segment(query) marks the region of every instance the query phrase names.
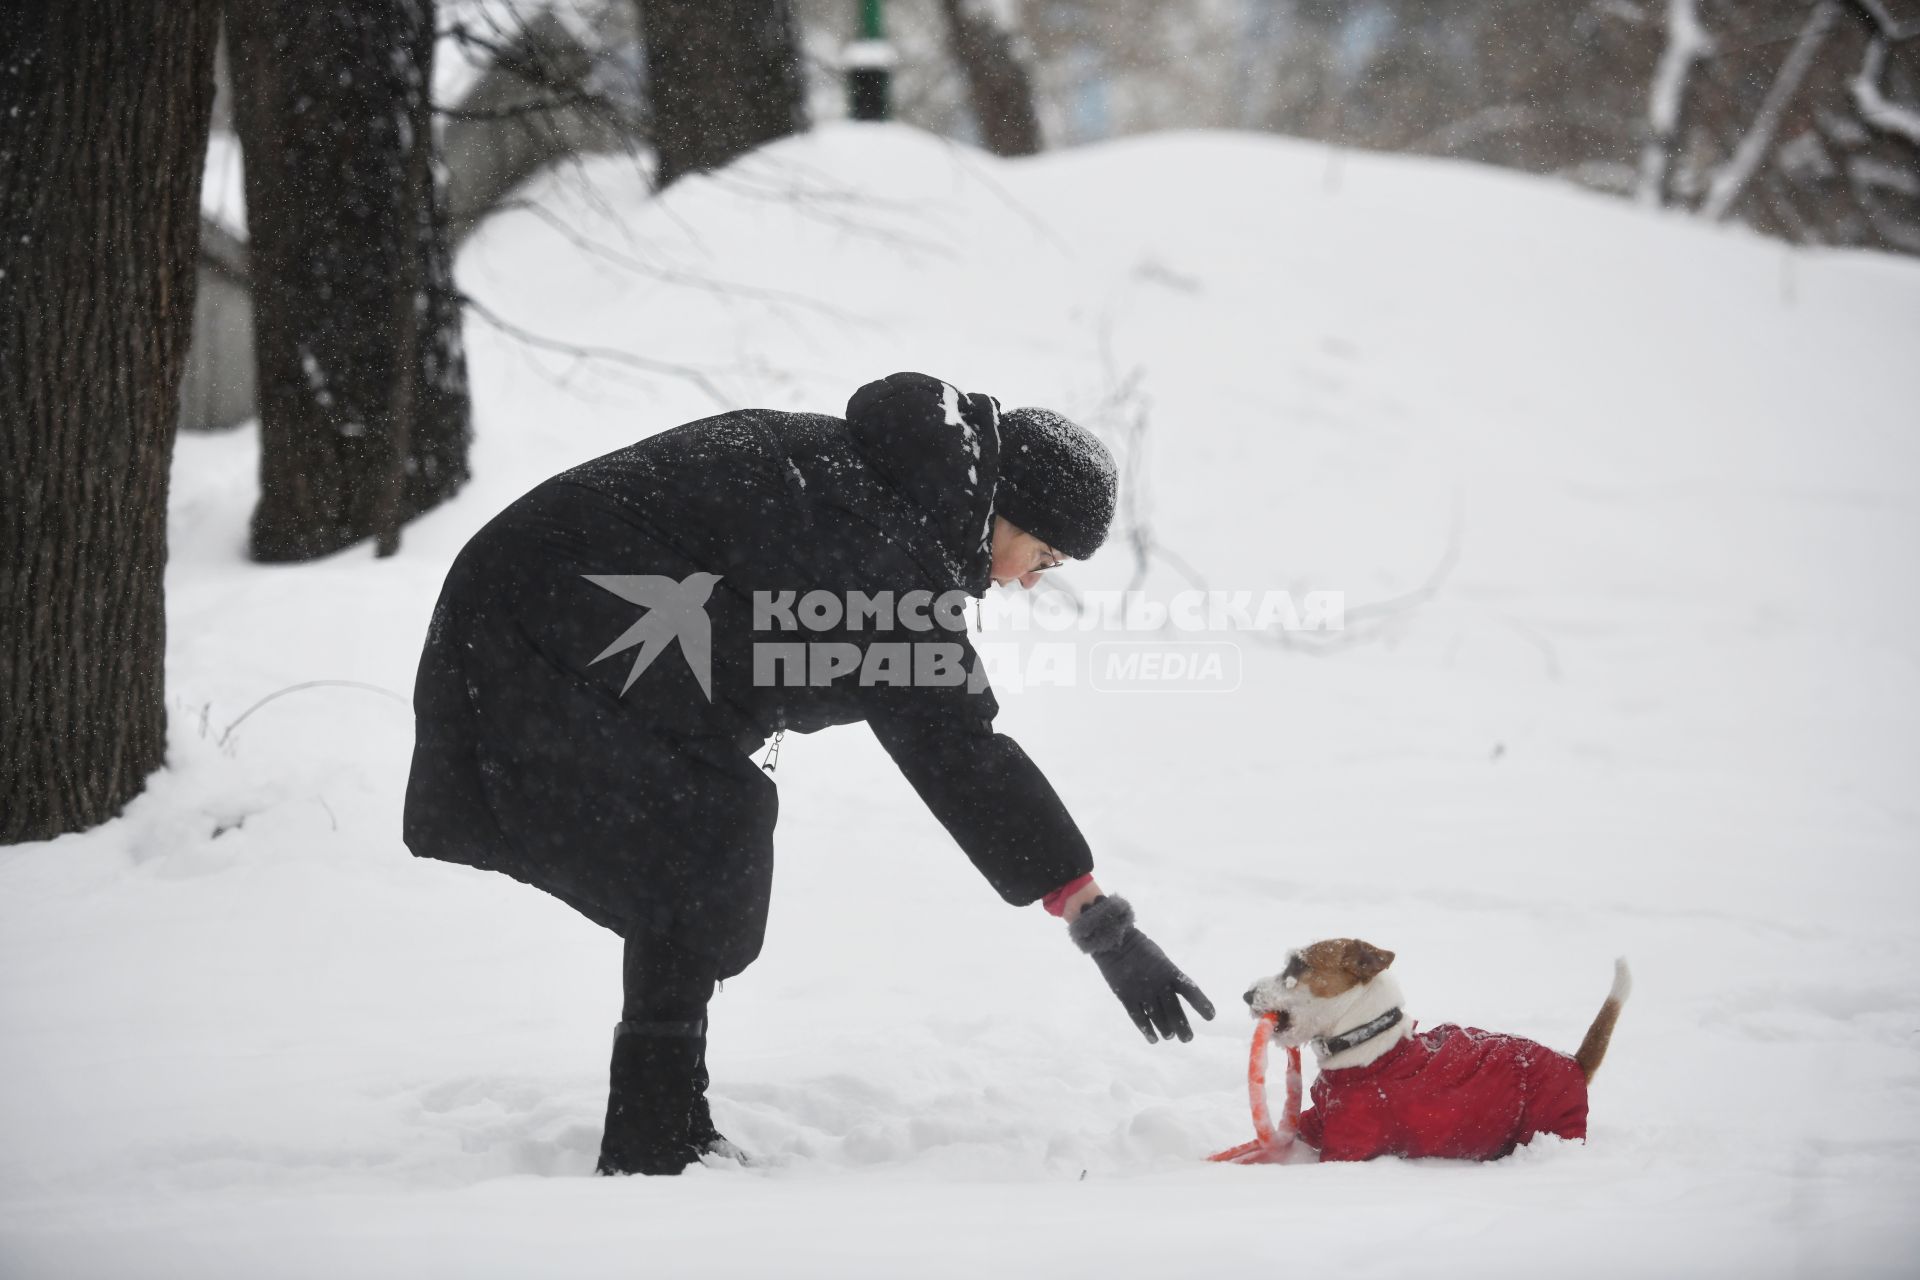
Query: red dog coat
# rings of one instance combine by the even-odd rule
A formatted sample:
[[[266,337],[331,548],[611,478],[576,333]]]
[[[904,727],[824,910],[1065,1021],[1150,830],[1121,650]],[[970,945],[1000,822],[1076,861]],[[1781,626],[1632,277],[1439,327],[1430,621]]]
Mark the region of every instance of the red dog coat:
[[[1312,1107],[1300,1117],[1300,1138],[1319,1149],[1321,1160],[1358,1161],[1386,1155],[1484,1160],[1502,1158],[1539,1132],[1584,1139],[1588,1107],[1586,1079],[1572,1058],[1524,1038],[1446,1024],[1408,1037],[1370,1064],[1321,1072],[1311,1088]]]

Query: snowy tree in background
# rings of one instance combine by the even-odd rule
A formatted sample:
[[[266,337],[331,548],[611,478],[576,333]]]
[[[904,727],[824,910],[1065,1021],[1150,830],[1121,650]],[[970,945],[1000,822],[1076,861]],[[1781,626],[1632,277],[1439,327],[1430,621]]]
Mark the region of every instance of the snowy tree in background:
[[[1268,75],[1251,78],[1246,96],[1268,128],[1353,146],[1459,157],[1568,178],[1716,220],[1735,220],[1792,241],[1920,252],[1920,7],[1914,0],[1619,0],[1571,5],[1545,0],[1246,0],[1250,10],[1280,15],[1253,28],[1269,58]]]
[[[652,136],[657,156],[656,184],[663,188],[686,174],[714,170],[757,147],[805,129],[807,117],[798,28],[788,0],[636,0],[644,42]]]
[[[1031,73],[1010,16],[982,0],[942,0],[953,56],[965,76],[982,145],[993,154],[1009,157],[1037,154],[1042,148],[1041,128],[1035,103]]]
[[[1668,0],[1663,14],[1666,43],[1650,96],[1647,158],[1642,166],[1641,199],[1696,211],[1710,220],[1738,219],[1770,234],[1799,242],[1854,245],[1920,254],[1920,4],[1894,0]]]
[[[1568,178],[1584,185],[1751,226],[1788,240],[1920,252],[1920,0],[1270,0],[1200,0],[1174,7],[1143,0],[1025,0],[1021,27],[1032,44],[1039,111],[1063,144],[1165,128],[1252,127],[1360,148],[1461,158]],[[915,114],[911,92],[903,116],[940,128],[942,117]]]
[[[374,0],[321,4],[297,0],[235,0],[226,7],[236,120],[244,154],[261,424],[261,495],[252,520],[251,553],[262,561],[310,560],[372,536],[383,555],[397,549],[401,525],[457,492],[468,476],[469,403],[444,205],[436,178],[430,92],[435,32],[430,0]]]
[[[162,761],[165,748],[163,577],[169,476],[177,401],[192,311],[201,172],[213,92],[212,63],[218,16],[214,0],[78,0],[67,4],[8,6],[0,16],[0,45],[7,75],[0,100],[0,436],[6,459],[0,489],[0,844],[43,839],[92,827],[116,815]]]

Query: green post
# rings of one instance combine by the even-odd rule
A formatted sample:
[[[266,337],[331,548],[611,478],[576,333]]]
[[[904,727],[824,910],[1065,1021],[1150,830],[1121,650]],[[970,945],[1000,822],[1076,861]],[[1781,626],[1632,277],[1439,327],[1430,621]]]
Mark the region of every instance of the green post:
[[[849,114],[854,120],[879,121],[890,116],[890,75],[895,53],[885,40],[883,17],[883,0],[857,0],[860,8],[860,36],[846,51],[845,61],[849,98]]]

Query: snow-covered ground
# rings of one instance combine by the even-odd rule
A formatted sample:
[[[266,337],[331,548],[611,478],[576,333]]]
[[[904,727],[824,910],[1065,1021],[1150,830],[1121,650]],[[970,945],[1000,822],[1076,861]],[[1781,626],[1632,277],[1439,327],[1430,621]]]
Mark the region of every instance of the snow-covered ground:
[[[1920,1261],[1920,934],[1920,670],[1920,264],[1789,249],[1506,173],[1233,135],[1164,135],[1007,165],[896,127],[838,126],[652,200],[620,160],[558,175],[473,240],[461,281],[498,315],[544,337],[698,367],[725,401],[835,411],[858,383],[903,367],[1070,413],[1113,435],[1144,413],[1140,495],[1157,542],[1219,590],[1344,590],[1353,641],[1326,651],[1240,634],[1236,693],[1103,693],[1081,684],[1005,693],[1003,723],[1040,760],[1092,838],[1102,878],[1222,1007],[1191,1046],[1145,1046],[1056,920],[998,902],[858,727],[785,742],[775,916],[764,957],[715,1001],[713,1102],[720,1126],[764,1161],[665,1180],[592,1178],[618,987],[618,940],[507,878],[410,858],[397,835],[412,718],[381,693],[332,685],[286,695],[226,731],[260,697],[303,680],[359,681],[405,695],[437,585],[457,547],[500,506],[552,471],[718,407],[694,380],[537,350],[470,322],[478,439],[472,488],[408,532],[402,555],[267,569],[241,556],[256,466],[252,433],[179,441],[168,603],[171,764],[121,819],[91,834],[0,853],[0,1274],[10,1276],[1049,1275],[1506,1275],[1911,1274]],[[1301,941],[1350,933],[1394,949],[1413,1013],[1575,1044],[1624,952],[1638,980],[1595,1094],[1588,1144],[1541,1143],[1498,1165],[1210,1167],[1199,1157],[1246,1136],[1244,986]],[[1079,591],[1124,585],[1134,565],[1121,544],[1061,576]],[[1187,584],[1166,560],[1148,578],[1162,596]]]

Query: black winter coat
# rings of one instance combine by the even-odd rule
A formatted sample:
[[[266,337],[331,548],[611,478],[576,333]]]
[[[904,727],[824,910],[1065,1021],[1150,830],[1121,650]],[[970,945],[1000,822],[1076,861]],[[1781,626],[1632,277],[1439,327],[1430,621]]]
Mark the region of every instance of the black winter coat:
[[[624,937],[657,937],[708,956],[720,977],[740,972],[759,952],[765,926],[777,802],[774,784],[749,756],[771,732],[866,721],[919,795],[998,892],[1012,904],[1029,903],[1092,869],[1088,846],[1045,778],[1014,741],[991,730],[998,704],[983,681],[905,684],[816,670],[816,684],[790,685],[798,668],[767,660],[767,643],[852,644],[865,658],[880,644],[947,645],[969,669],[978,662],[963,630],[875,631],[869,618],[821,632],[773,630],[794,612],[763,608],[814,591],[979,596],[988,584],[992,503],[998,460],[998,404],[921,374],[898,374],[857,391],[845,418],[744,409],[667,431],[553,477],[503,510],[457,556],[434,613],[415,684],[416,745],[406,802],[404,838],[413,853],[501,871],[548,891]],[[685,627],[636,672],[650,644],[607,652],[654,614],[589,577],[637,577],[697,595],[709,579],[710,680],[696,673],[699,626]]]

